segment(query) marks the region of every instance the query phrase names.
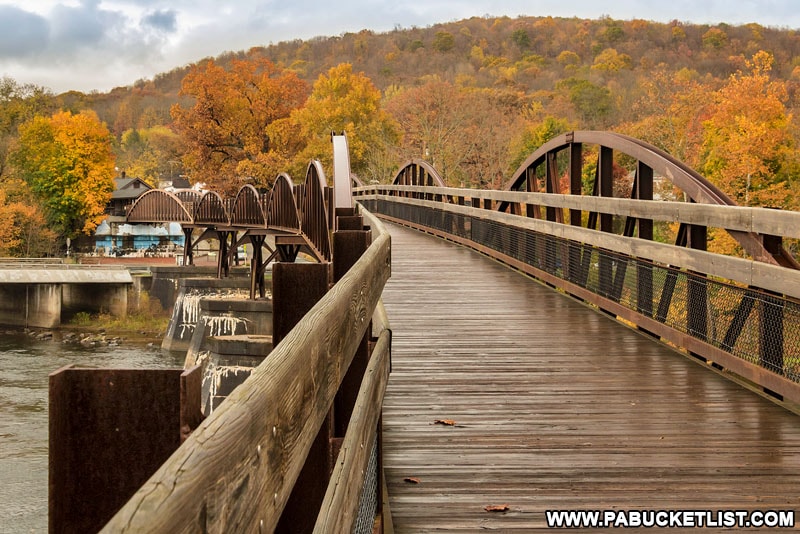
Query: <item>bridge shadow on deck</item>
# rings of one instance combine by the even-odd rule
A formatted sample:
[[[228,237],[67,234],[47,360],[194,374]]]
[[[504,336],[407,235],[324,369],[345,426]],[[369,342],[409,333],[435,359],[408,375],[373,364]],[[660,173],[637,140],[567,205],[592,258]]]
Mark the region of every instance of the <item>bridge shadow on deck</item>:
[[[525,531],[545,528],[545,509],[624,509],[761,510],[798,508],[796,473],[800,463],[800,418],[652,340],[475,252],[404,227],[387,224],[393,239],[392,276],[382,296],[393,328],[393,369],[386,394],[384,412],[384,462],[395,532],[504,530]],[[508,504],[508,512],[486,512],[484,506]],[[454,420],[455,426],[435,424],[435,420]]]

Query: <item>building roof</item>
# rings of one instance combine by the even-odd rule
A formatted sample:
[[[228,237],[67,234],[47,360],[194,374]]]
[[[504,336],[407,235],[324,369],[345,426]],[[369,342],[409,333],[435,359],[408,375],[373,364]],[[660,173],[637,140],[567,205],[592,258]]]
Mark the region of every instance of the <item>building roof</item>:
[[[139,178],[118,177],[114,179],[115,189],[112,194],[111,200],[125,200],[136,199],[151,188],[146,182]]]

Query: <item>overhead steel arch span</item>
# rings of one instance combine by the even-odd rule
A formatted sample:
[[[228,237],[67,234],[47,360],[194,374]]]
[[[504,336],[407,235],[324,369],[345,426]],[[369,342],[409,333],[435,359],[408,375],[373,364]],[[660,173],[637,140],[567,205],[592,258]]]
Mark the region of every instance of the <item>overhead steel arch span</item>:
[[[287,232],[288,233],[300,233],[300,223],[297,205],[295,201],[294,184],[288,174],[280,173],[276,178],[269,196],[269,203],[267,211],[267,224],[268,228]]]
[[[400,169],[392,181],[392,185],[430,186],[437,187],[446,187],[446,184],[436,169],[430,163],[416,158],[405,163]]]
[[[333,226],[329,220],[329,210],[326,204],[330,204],[326,197],[327,183],[324,171],[319,161],[313,160],[308,166],[302,190],[302,197],[298,203],[301,215],[300,226],[302,234],[308,239],[310,248],[319,261],[331,261],[331,248],[328,229]],[[329,206],[331,212],[334,206]]]
[[[265,203],[254,186],[247,184],[240,188],[235,198],[231,212],[231,226],[247,228],[266,228],[267,224],[267,216],[265,212]]]
[[[193,222],[193,215],[186,207],[181,199],[173,193],[157,189],[152,189],[141,195],[132,205],[126,216],[126,221],[130,223],[166,223],[170,222],[187,223]]]
[[[230,216],[227,204],[221,195],[213,191],[208,191],[202,195],[195,205],[192,222],[193,224],[210,226],[223,225],[230,225]]]
[[[648,143],[619,133],[591,131],[574,131],[559,136],[546,143],[528,157],[516,171],[506,186],[506,190],[536,192],[541,190],[543,181],[544,192],[553,193],[584,194],[607,197],[614,197],[613,159],[616,151],[637,161],[631,198],[642,200],[653,200],[653,175],[660,176],[668,180],[686,194],[692,202],[719,205],[736,205],[732,199],[708,180],[685,164],[662,150]],[[764,245],[764,238],[756,234],[739,231],[729,231],[747,253],[757,260],[795,268],[800,266],[785,249],[767,250]],[[582,191],[583,145],[593,145],[598,147],[597,165],[592,191]],[[561,174],[557,161],[558,154],[566,151],[568,156],[569,191],[562,191]],[[683,227],[678,235],[679,244],[692,246],[698,249],[698,242],[690,244],[689,230]],[[508,202],[499,203],[498,210],[505,211],[511,209]],[[600,220],[601,230],[610,231],[606,223]],[[563,213],[557,211],[556,215],[563,217]],[[633,235],[633,227],[627,229]]]

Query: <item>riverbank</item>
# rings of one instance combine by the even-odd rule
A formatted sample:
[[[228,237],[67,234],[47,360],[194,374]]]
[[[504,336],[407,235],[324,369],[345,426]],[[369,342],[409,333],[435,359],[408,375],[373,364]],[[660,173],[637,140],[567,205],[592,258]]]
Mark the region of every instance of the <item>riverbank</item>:
[[[150,305],[147,309],[132,310],[124,317],[115,317],[108,314],[90,314],[83,312],[76,314],[71,321],[51,329],[23,328],[17,329],[6,327],[4,333],[11,336],[25,336],[38,341],[51,341],[64,344],[80,345],[87,348],[94,347],[116,347],[124,345],[130,345],[146,347],[160,347],[170,320],[169,314]]]

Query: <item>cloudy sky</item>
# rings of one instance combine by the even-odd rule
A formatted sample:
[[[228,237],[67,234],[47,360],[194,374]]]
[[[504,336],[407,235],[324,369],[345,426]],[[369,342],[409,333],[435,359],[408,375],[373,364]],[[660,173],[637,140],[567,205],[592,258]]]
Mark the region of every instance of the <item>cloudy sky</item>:
[[[49,88],[57,93],[69,90],[104,92],[210,56],[286,40],[335,35],[367,29],[381,32],[397,27],[426,26],[475,16],[504,15],[515,17],[519,15],[594,18],[606,15],[619,19],[637,18],[665,22],[675,19],[688,22],[738,24],[752,22],[783,28],[800,28],[800,4],[795,0],[618,0],[609,3],[596,0],[572,0],[560,2],[549,0],[336,0],[240,0],[236,2],[213,0],[25,0],[12,2],[0,0],[0,77],[8,76],[20,83],[31,83]]]

